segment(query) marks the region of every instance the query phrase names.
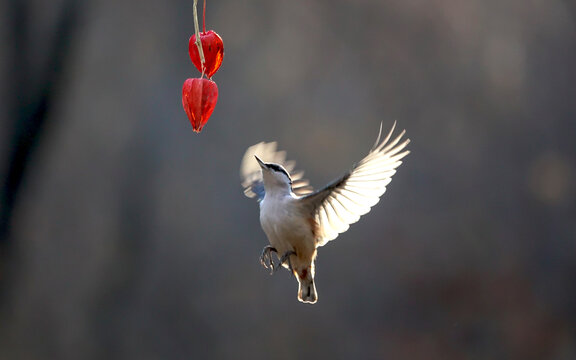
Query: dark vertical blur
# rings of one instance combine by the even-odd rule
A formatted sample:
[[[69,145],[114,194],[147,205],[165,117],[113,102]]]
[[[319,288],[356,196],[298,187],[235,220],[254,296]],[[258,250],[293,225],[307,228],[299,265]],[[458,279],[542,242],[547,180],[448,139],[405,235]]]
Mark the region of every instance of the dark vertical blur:
[[[223,68],[214,76],[220,95],[215,111],[201,134],[194,134],[181,105],[181,86],[186,78],[199,76],[187,56],[188,37],[193,33],[192,1],[25,1],[0,2],[0,177],[0,359],[282,359],[305,358],[372,359],[576,359],[576,100],[576,9],[570,2],[505,0],[434,1],[207,1],[206,28],[216,30],[225,41]],[[320,249],[317,270],[318,305],[298,304],[296,281],[285,271],[270,277],[257,261],[266,239],[258,224],[258,205],[242,195],[237,172],[245,148],[258,141],[277,140],[318,188],[338,175],[366,153],[374,141],[381,120],[387,128],[395,121],[408,132],[411,151],[378,205],[337,240]]]
[[[33,47],[39,44],[34,40],[36,27],[32,25],[33,10],[27,1],[9,1],[6,7],[6,32],[8,41],[5,46],[5,60],[6,64],[5,81],[7,91],[5,97],[7,105],[4,110],[7,121],[4,127],[6,134],[6,149],[4,176],[0,193],[0,255],[7,261],[11,255],[11,228],[13,212],[18,202],[21,189],[27,177],[27,173],[35,151],[46,133],[47,123],[57,121],[51,118],[53,107],[59,100],[65,69],[69,62],[71,46],[74,42],[73,35],[78,31],[78,2],[68,1],[57,7],[57,17],[53,22],[53,28],[42,40],[46,43],[45,50],[40,54],[35,54]]]

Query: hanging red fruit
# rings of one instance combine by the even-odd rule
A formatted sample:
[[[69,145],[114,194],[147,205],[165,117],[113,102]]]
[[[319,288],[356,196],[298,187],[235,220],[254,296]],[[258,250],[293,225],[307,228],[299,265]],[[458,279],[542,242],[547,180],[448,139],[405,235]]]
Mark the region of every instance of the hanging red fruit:
[[[182,92],[182,101],[184,109],[193,127],[194,131],[199,133],[210,117],[216,105],[218,96],[218,89],[216,83],[210,80],[203,78],[185,79]]]
[[[204,65],[206,70],[202,71],[201,61],[196,40],[196,34],[192,35],[189,41],[189,54],[192,61],[196,68],[202,73],[206,74],[209,79],[216,73],[222,64],[224,53],[224,48],[222,38],[217,33],[212,30],[205,32],[200,32],[199,35],[204,55],[205,61]]]

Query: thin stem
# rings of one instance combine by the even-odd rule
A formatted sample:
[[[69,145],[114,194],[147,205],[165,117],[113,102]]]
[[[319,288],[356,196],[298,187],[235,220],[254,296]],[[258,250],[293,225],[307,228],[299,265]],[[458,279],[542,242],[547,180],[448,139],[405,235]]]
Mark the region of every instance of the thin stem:
[[[206,0],[204,0],[203,5],[203,32],[206,33],[205,19],[206,5]]]
[[[198,49],[199,54],[201,62],[202,74],[201,78],[204,75],[205,71],[205,59],[202,46],[199,32],[199,28],[197,12],[197,4],[198,0],[194,0],[193,12],[194,18],[195,35],[196,39],[195,43]]]

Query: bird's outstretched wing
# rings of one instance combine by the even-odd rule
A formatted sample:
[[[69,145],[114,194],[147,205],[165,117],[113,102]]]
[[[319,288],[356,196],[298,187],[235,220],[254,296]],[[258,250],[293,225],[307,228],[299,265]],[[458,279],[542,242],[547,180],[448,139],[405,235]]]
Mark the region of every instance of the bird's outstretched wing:
[[[301,196],[309,194],[313,191],[307,180],[303,178],[304,171],[294,171],[295,165],[295,161],[286,161],[286,151],[277,151],[277,146],[276,142],[261,142],[249,147],[246,151],[242,160],[240,172],[245,195],[251,198],[256,197],[258,201],[263,199],[265,192],[263,183],[261,170],[259,165],[254,156],[255,155],[264,161],[282,165],[290,175],[292,182],[292,190],[296,195]]]
[[[316,235],[319,246],[325,245],[329,241],[335,239],[339,233],[345,232],[350,225],[358,221],[361,216],[369,212],[371,207],[375,205],[384,193],[387,185],[391,182],[391,178],[395,173],[397,167],[403,162],[399,161],[408,154],[408,150],[402,151],[411,140],[407,139],[401,141],[406,131],[402,131],[393,141],[389,141],[396,126],[396,122],[384,140],[380,141],[382,126],[375,144],[368,154],[348,172],[322,189],[303,197],[302,201],[311,209],[316,225]]]

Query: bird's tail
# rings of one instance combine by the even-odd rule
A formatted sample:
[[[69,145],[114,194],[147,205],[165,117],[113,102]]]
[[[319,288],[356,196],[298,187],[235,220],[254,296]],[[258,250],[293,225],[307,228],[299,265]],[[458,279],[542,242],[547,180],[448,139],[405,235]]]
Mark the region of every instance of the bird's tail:
[[[305,278],[298,278],[299,283],[298,300],[302,302],[312,304],[316,303],[318,298],[313,277],[309,276]]]

